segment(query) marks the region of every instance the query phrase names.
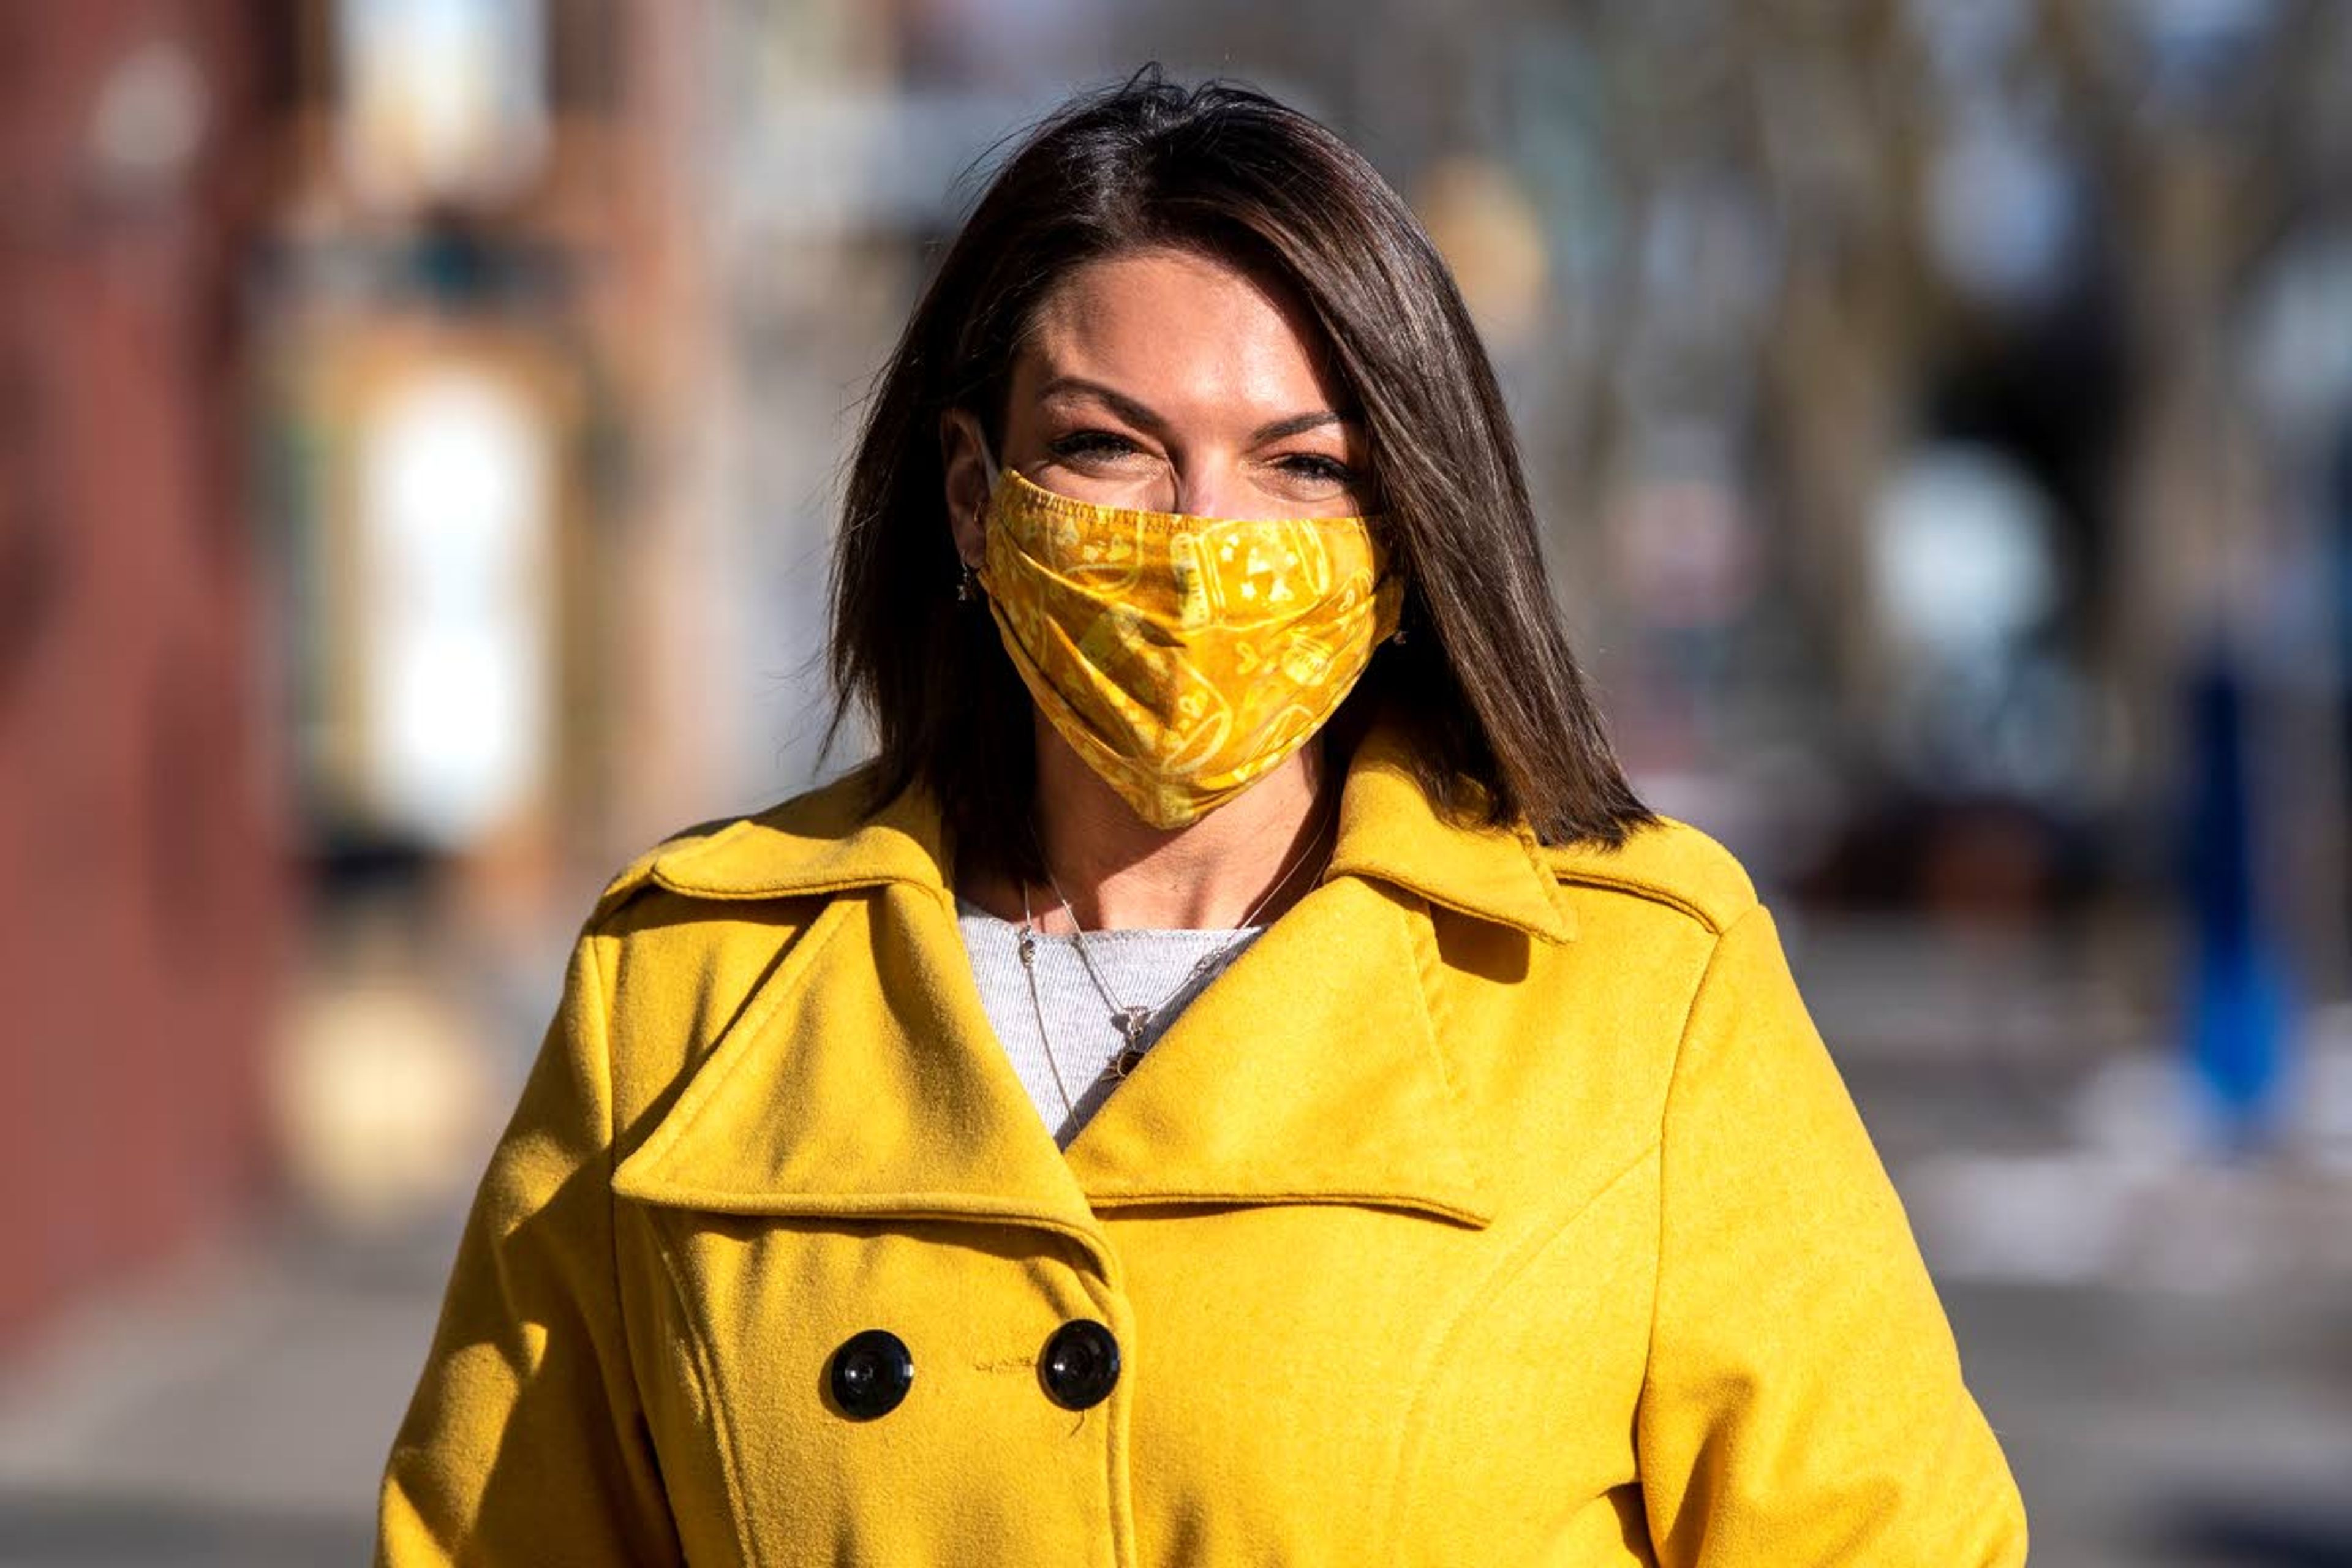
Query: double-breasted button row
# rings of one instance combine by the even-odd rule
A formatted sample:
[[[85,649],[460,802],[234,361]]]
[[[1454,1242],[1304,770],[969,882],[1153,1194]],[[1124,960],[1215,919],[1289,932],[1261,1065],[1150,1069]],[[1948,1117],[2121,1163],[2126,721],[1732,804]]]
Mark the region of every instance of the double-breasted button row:
[[[835,1406],[854,1420],[870,1420],[887,1415],[904,1400],[915,1377],[915,1362],[906,1342],[887,1330],[875,1328],[854,1334],[835,1352],[828,1367],[827,1384]],[[1097,1321],[1081,1319],[1063,1323],[1046,1342],[1038,1362],[1039,1381],[1049,1399],[1066,1408],[1081,1411],[1103,1401],[1116,1385],[1120,1371],[1120,1347],[1108,1328]]]

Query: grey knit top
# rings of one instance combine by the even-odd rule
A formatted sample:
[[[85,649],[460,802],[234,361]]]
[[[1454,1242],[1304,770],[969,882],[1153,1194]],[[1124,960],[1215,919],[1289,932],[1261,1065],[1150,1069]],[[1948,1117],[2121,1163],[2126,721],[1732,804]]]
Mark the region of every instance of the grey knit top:
[[[1107,1070],[1124,1043],[1108,1003],[1079,956],[1076,937],[1045,933],[1036,940],[1034,1005],[1018,952],[1019,924],[996,917],[958,894],[959,922],[986,1014],[1024,1087],[1059,1145],[1065,1148],[1120,1081]],[[1085,942],[1104,985],[1123,1005],[1154,1008],[1141,1038],[1147,1049],[1191,1000],[1265,929],[1255,925],[1230,930],[1124,929],[1087,932]],[[1066,1089],[1072,1109],[1066,1113],[1062,1089]],[[1038,1025],[1041,1011],[1047,1037],[1041,1039]]]

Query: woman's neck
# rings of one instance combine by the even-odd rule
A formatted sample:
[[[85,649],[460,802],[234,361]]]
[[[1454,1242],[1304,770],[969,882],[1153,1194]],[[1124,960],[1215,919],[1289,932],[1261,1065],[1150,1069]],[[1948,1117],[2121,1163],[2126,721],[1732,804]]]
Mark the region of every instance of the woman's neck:
[[[1248,918],[1265,924],[1307,890],[1331,846],[1339,779],[1329,775],[1320,736],[1243,792],[1183,827],[1165,831],[1146,824],[1042,721],[1039,725],[1035,818],[1041,850],[1054,886],[1031,886],[1027,901],[1045,931],[1067,931],[1073,911],[1081,928],[1227,929]],[[1024,896],[1016,880],[989,879],[964,894],[1003,918],[1020,919]]]

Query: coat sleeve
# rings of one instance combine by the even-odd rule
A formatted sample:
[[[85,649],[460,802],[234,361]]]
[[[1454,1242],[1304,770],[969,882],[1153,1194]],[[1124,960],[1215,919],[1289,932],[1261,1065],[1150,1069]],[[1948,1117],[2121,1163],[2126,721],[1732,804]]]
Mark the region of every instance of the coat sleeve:
[[[1994,1435],[1964,1383],[1955,1342],[1895,1190],[1791,979],[1769,910],[1754,904],[1723,931],[1694,999],[1670,1085],[1662,1131],[1659,1258],[1650,1362],[1638,1414],[1637,1449],[1647,1521],[1664,1568],[1932,1563],[1958,1568],[2022,1564],[2028,1538],[2021,1500]]]
[[[627,1355],[615,1274],[609,1181],[613,1134],[603,945],[592,924],[573,947],[558,1010],[473,1201],[421,1377],[391,1450],[380,1488],[375,1563],[382,1568],[432,1564],[653,1564],[680,1560]]]

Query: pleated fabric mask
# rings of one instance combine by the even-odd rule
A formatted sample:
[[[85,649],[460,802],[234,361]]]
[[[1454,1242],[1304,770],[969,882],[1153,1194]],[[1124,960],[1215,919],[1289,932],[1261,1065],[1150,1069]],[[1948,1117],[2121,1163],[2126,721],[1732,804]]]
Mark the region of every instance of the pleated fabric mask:
[[[1278,766],[1318,731],[1361,676],[1376,646],[1395,632],[1404,595],[1374,527],[1378,517],[1229,518],[1103,505],[1052,492],[988,459],[992,478],[980,581],[1006,650],[1041,711],[1068,743],[1147,823],[1165,830],[1192,822]]]

